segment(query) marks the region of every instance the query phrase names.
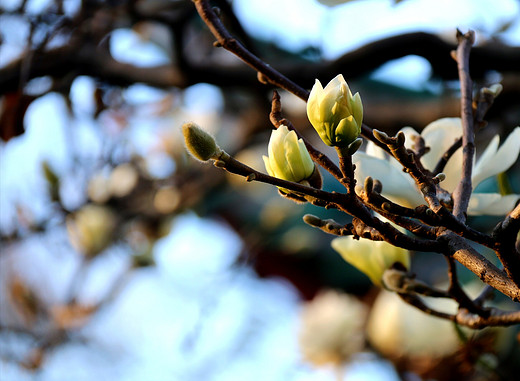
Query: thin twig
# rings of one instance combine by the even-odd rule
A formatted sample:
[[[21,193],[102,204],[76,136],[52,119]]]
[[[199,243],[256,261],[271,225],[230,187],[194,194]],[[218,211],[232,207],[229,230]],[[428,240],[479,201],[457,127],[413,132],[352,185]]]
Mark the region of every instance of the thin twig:
[[[460,137],[452,144],[439,160],[435,167],[432,174],[436,175],[442,172],[443,172],[444,169],[446,165],[449,160],[453,155],[462,145],[462,137]]]
[[[402,300],[430,315],[443,319],[452,321],[460,325],[466,326],[475,329],[479,329],[491,326],[506,326],[518,324],[520,323],[520,311],[504,311],[495,309],[491,309],[488,316],[481,316],[474,314],[463,308],[458,311],[456,315],[454,315],[439,311],[428,306],[417,295],[413,295],[398,293]]]
[[[445,257],[448,262],[449,269],[448,270],[449,281],[450,283],[449,288],[449,292],[458,303],[460,308],[465,308],[470,312],[485,317],[489,316],[489,311],[484,309],[477,305],[469,298],[460,285],[457,273],[456,263],[454,258],[450,256]]]
[[[410,250],[417,250],[429,252],[441,252],[444,248],[444,244],[434,240],[424,239],[419,239],[405,235],[390,224],[382,221],[372,215],[370,211],[360,200],[357,196],[353,198],[346,194],[325,191],[311,187],[273,177],[258,171],[244,164],[225,153],[223,154],[228,156],[215,161],[215,165],[232,173],[245,177],[247,181],[257,181],[269,184],[292,191],[298,194],[309,196],[311,199],[304,197],[309,201],[315,199],[333,206],[352,216],[356,217],[367,226],[373,228],[381,234],[382,239],[393,245]]]
[[[453,193],[453,200],[454,204],[453,213],[459,221],[465,222],[466,218],[466,213],[472,191],[472,179],[473,161],[475,153],[472,101],[472,82],[469,73],[469,58],[471,47],[474,42],[475,34],[471,29],[467,33],[463,34],[457,30],[457,37],[459,44],[456,53],[456,57],[461,87],[461,104],[462,128],[463,132],[462,141],[463,154],[462,165],[462,177],[458,185]]]
[[[417,164],[419,163],[415,158],[414,153],[405,147],[405,136],[403,132],[399,132],[395,137],[390,137],[382,131],[374,130],[374,134],[377,139],[388,147],[392,156],[402,165],[404,170],[413,178],[418,188],[423,194],[424,198],[427,202],[430,209],[435,213],[441,212],[443,207],[437,195],[437,187],[431,176],[427,173]]]
[[[455,321],[456,317],[455,315],[448,314],[434,309],[426,305],[417,295],[403,294],[400,293],[399,295],[403,301],[413,306],[430,315],[438,317],[446,320]]]
[[[508,275],[516,285],[520,287],[520,254],[516,247],[517,236],[520,230],[520,203],[506,217],[502,222],[497,225],[493,232],[493,237],[495,240],[495,252],[504,267],[504,269]]]
[[[268,83],[286,90],[298,97],[306,102],[311,93],[288,78],[253,54],[247,49],[229,33],[210,5],[208,0],[193,0],[200,16],[217,40],[216,45],[222,47],[235,55],[252,68],[257,71],[259,80],[263,83]],[[389,149],[374,137],[372,128],[362,123],[361,130],[361,135],[386,151]]]
[[[265,80],[274,85],[289,91],[303,100],[306,101],[310,93],[265,63],[249,51],[238,41],[230,34],[224,26],[207,0],[194,0],[197,11],[212,33],[216,38],[219,45],[230,51],[243,61],[254,69],[263,76]]]
[[[457,313],[455,321],[459,324],[475,329],[480,329],[492,326],[506,326],[515,325],[520,323],[520,311],[504,311],[493,309],[490,311],[490,315],[487,317],[480,316],[469,313],[466,309],[462,309]]]

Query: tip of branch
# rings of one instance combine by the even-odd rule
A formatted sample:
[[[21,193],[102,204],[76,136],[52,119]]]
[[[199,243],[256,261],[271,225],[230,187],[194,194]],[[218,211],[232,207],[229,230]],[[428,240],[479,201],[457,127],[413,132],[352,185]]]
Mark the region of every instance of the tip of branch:
[[[323,220],[316,216],[311,214],[307,214],[303,216],[303,221],[307,224],[311,226],[317,227],[321,227],[323,224]]]
[[[375,129],[373,131],[373,136],[381,142],[387,144],[390,138],[385,132]]]
[[[373,181],[372,177],[368,176],[370,177],[365,178],[364,184],[365,190],[365,191],[367,194],[371,194],[373,190],[374,185],[374,181]]]
[[[459,29],[457,27],[456,37],[458,42],[461,43],[465,40],[469,40],[467,41],[471,44],[474,44],[475,40],[475,33],[474,31],[470,29],[465,33],[464,33]]]
[[[383,188],[382,182],[377,179],[373,181],[373,192],[377,193],[381,193]]]

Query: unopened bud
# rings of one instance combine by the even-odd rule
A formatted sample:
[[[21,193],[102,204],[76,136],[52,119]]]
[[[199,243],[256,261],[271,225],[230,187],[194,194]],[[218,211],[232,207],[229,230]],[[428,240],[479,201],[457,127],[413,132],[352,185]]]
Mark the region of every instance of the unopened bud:
[[[308,180],[312,175],[316,173],[315,165],[302,139],[299,139],[294,131],[289,131],[286,125],[281,125],[278,129],[272,131],[270,140],[268,146],[268,156],[263,156],[264,164],[269,175],[281,179],[294,182],[300,182],[304,180]]]
[[[214,138],[194,123],[190,122],[184,124],[182,127],[183,134],[185,139],[185,143],[188,150],[194,157],[201,161],[207,161],[211,159],[218,159],[222,152],[223,152],[217,144]]]
[[[358,138],[352,142],[348,147],[348,154],[352,155],[357,152],[357,151],[361,146],[363,142],[363,140],[362,138]]]
[[[330,81],[324,89],[318,79],[312,89],[307,104],[307,113],[309,120],[324,142],[328,146],[346,147],[353,142],[360,135],[363,117],[363,107],[359,93],[352,95],[351,91],[349,87],[341,74]]]

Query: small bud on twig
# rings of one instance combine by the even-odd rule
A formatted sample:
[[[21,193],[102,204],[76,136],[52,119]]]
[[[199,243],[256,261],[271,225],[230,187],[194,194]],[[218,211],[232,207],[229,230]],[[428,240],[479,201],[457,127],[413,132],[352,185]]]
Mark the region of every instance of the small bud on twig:
[[[382,183],[378,180],[377,179],[373,181],[373,192],[380,193],[382,192],[383,188],[383,187]]]
[[[358,138],[352,142],[348,147],[348,151],[347,151],[349,155],[353,155],[361,146],[363,142],[363,140],[362,138]]]
[[[373,132],[374,137],[380,141],[381,142],[387,144],[390,138],[385,132],[374,129]]]
[[[307,214],[303,216],[303,221],[307,224],[316,227],[320,227],[323,225],[323,221],[318,217],[314,215],[311,214]]]
[[[370,176],[366,178],[364,184],[365,191],[367,194],[368,195],[372,193],[373,189],[374,183],[373,179]]]
[[[397,143],[399,146],[403,146],[405,142],[406,138],[404,132],[400,131],[399,131],[396,137],[397,139]]]
[[[207,161],[211,159],[218,159],[223,152],[217,144],[214,138],[194,123],[190,122],[184,124],[182,127],[183,134],[185,139],[185,143],[188,150],[194,157],[201,161]]]

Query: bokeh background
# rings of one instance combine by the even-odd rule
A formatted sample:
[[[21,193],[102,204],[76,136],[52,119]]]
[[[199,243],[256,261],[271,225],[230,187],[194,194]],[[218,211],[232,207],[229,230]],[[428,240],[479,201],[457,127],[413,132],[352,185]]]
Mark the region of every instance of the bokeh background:
[[[424,374],[439,379],[460,379],[481,364],[480,379],[507,379],[515,370],[515,330],[494,332],[480,341],[475,333],[460,334],[471,342],[453,341],[458,332],[451,326],[426,323],[412,333],[391,324],[410,316],[409,327],[422,319],[411,312],[401,312],[389,298],[377,313],[396,335],[417,336],[417,343],[389,340],[394,349],[383,355],[366,342],[362,332],[370,309],[378,295],[366,277],[345,263],[330,247],[331,237],[302,223],[305,212],[347,223],[349,217],[282,199],[271,186],[247,182],[187,156],[179,126],[192,120],[211,132],[225,150],[256,169],[263,170],[261,155],[266,153],[271,127],[268,117],[272,89],[257,83],[256,74],[226,51],[217,48],[190,1],[0,0],[0,251],[0,380],[334,380],[344,376],[349,380],[414,380]],[[366,123],[391,134],[407,124],[419,130],[436,118],[459,115],[456,63],[449,57],[457,29],[477,31],[473,76],[479,86],[501,82],[505,89],[488,115],[489,125],[478,138],[479,149],[496,133],[506,136],[520,121],[520,1],[443,1],[421,0],[395,1],[235,0],[214,2],[230,30],[255,53],[307,89],[319,78],[324,84],[340,72],[363,99]],[[282,91],[283,113],[311,140],[318,144],[305,115],[305,103]],[[414,256],[416,271],[429,281],[443,283],[445,267],[441,259],[418,253]],[[331,326],[334,351],[321,357],[321,340]],[[492,228],[497,219],[479,218],[470,222],[483,230]],[[513,188],[520,193],[518,162],[509,174]],[[325,188],[340,190],[337,184],[325,176]],[[410,353],[422,354],[411,365]],[[482,185],[491,189],[497,185],[491,181]],[[445,360],[457,352],[457,362]],[[474,357],[468,348],[478,348]]]

